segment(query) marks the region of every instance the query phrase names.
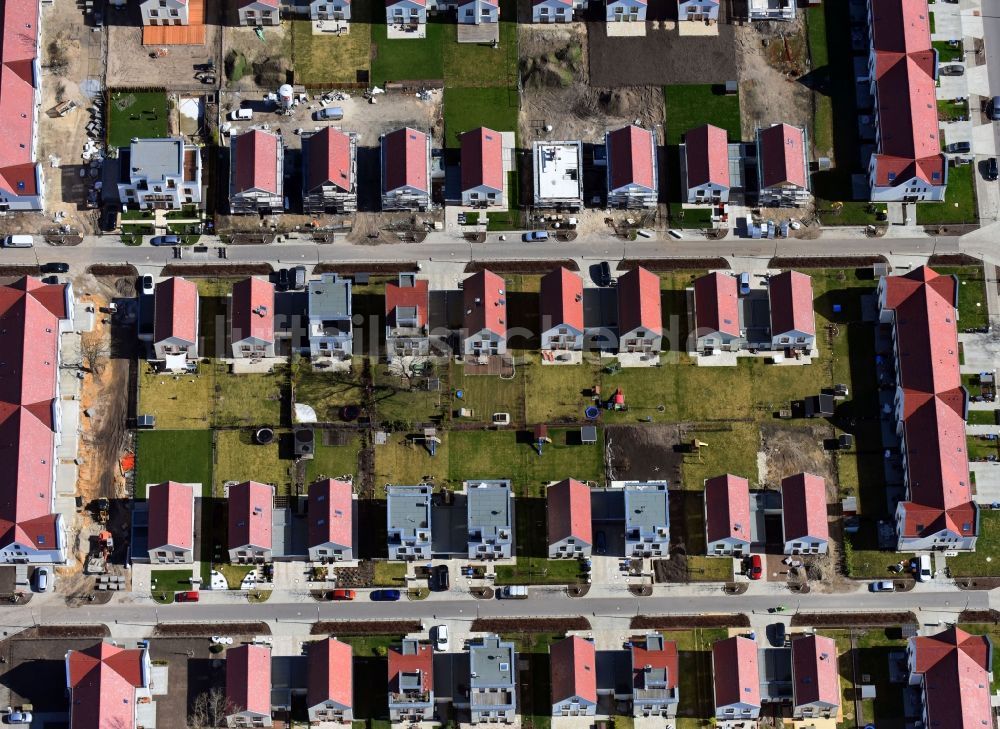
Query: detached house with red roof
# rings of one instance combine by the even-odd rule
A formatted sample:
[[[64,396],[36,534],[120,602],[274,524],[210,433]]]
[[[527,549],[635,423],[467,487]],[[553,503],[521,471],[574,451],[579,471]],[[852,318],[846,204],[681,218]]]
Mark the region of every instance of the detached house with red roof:
[[[354,541],[354,497],[352,484],[332,479],[322,479],[311,484],[308,491],[308,539],[309,561],[316,563],[332,563],[344,561],[352,561],[354,557],[353,545]]]
[[[755,641],[741,636],[735,636],[714,642],[712,650],[712,665],[714,685],[715,717],[717,721],[739,721],[754,720],[759,717],[761,708],[760,677],[758,665],[758,649]]]
[[[656,207],[658,200],[658,171],[655,136],[652,131],[633,125],[606,132],[608,207],[630,209],[644,209]],[[613,4],[617,15],[624,5],[630,18],[636,8],[641,9],[642,21],[644,21],[646,3],[635,0],[624,0],[619,3],[608,3],[608,12],[610,16]]]
[[[156,705],[152,698],[152,670],[148,652],[146,648],[124,649],[105,641],[84,650],[69,650],[65,656],[66,683],[69,696],[69,729],[133,729],[137,727],[156,725]]]
[[[909,637],[907,648],[907,662],[910,686],[919,686],[923,726],[944,729],[977,729],[993,727],[995,721],[990,696],[993,648],[990,636],[970,634],[959,628],[954,627],[932,636]]]
[[[549,559],[585,559],[591,557],[593,542],[591,510],[591,492],[589,486],[574,479],[565,479],[548,487],[546,493],[547,506],[546,510],[547,522],[548,553]]]
[[[485,208],[503,205],[504,176],[502,136],[499,132],[483,127],[461,134],[461,190],[463,206]]]
[[[238,0],[238,18],[240,26],[275,26],[280,25],[280,13],[279,0]]]
[[[430,345],[428,315],[429,307],[429,282],[425,279],[418,279],[416,273],[400,273],[396,283],[387,283],[385,289],[386,340],[387,358],[391,360],[397,357],[414,356],[426,356],[430,354]]]
[[[310,5],[310,20],[351,20],[351,0],[311,0]]]
[[[659,354],[662,344],[662,316],[660,292],[660,280],[658,276],[641,267],[637,267],[622,275],[618,280],[617,290],[618,306],[618,352],[623,353],[644,353],[648,355]]]
[[[0,563],[41,564],[66,562],[63,516],[55,510],[57,449],[61,441],[60,335],[73,329],[73,297],[71,284],[44,284],[36,278],[25,277],[9,285],[0,287],[0,350],[4,352],[0,365],[0,528]]]
[[[357,211],[357,134],[343,132],[332,127],[327,127],[302,139],[303,211],[312,215],[353,213]]]
[[[811,199],[809,184],[807,135],[804,128],[782,123],[756,131],[756,152],[758,173],[759,205],[767,207],[798,207],[808,204]]]
[[[499,275],[487,270],[483,270],[465,279],[463,289],[464,318],[463,322],[464,332],[463,350],[466,356],[503,355],[507,350],[507,315],[505,281]]]
[[[395,28],[403,28],[426,24],[427,18],[427,0],[386,0],[386,24]]]
[[[784,554],[827,554],[829,538],[827,512],[826,487],[824,478],[808,473],[802,473],[782,479],[781,485],[783,534],[784,538]]]
[[[682,175],[686,184],[686,199],[689,204],[718,204],[728,202],[730,194],[730,180],[728,134],[724,129],[707,124],[688,131],[681,146]]]
[[[585,0],[532,0],[532,23],[567,23],[573,21],[575,11],[584,9],[587,4]]]
[[[882,277],[878,286],[879,322],[891,328],[896,377],[894,417],[903,460],[905,498],[897,504],[895,518],[899,551],[916,551],[932,549],[974,550],[979,529],[979,511],[971,492],[966,435],[968,393],[963,386],[959,369],[957,328],[958,312],[958,282],[955,276],[939,274],[924,265],[902,276]]]
[[[584,332],[583,281],[580,275],[561,267],[543,276],[540,287],[541,351],[561,350],[576,351],[583,349]]]
[[[229,648],[226,652],[226,726],[233,728],[272,727],[271,707],[271,648],[265,645],[245,644]]]
[[[876,151],[869,159],[868,175],[872,201],[944,201],[949,170],[946,158],[942,153],[936,92],[938,56],[931,43],[928,4],[926,0],[870,0],[867,4],[871,43],[868,64],[870,88],[874,98]]]
[[[610,23],[615,22],[645,22],[646,18],[647,0],[605,0],[606,10],[606,22]]]
[[[569,716],[595,716],[597,707],[597,683],[596,650],[594,643],[579,636],[569,636],[550,645],[550,665],[552,717]]]
[[[233,136],[231,140],[229,201],[232,214],[281,214],[284,209],[283,185],[284,169],[284,147],[279,135],[261,130],[251,130]]]
[[[813,634],[795,638],[791,642],[791,655],[793,694],[792,709],[793,718],[799,720],[820,718],[838,719],[841,701],[841,690],[837,663],[838,659],[838,652],[835,640],[828,637]]]
[[[154,298],[153,359],[168,371],[184,370],[192,362],[198,359],[199,309],[199,297],[197,287],[194,283],[180,277],[170,277],[156,284]]]
[[[351,723],[353,719],[353,656],[351,646],[332,638],[310,642],[308,646],[308,685],[306,699],[309,722],[320,722]]]
[[[740,350],[744,345],[743,331],[740,324],[740,314],[737,279],[727,272],[712,272],[695,280],[693,285],[695,313],[694,350],[705,355],[711,355],[716,350],[727,352]]]
[[[0,19],[2,23],[2,46],[0,50],[0,127],[4,133],[4,144],[0,146],[0,211],[19,211],[42,210],[44,206],[44,181],[41,164],[36,162],[38,135],[38,110],[41,103],[40,31],[41,7],[39,0],[10,0],[0,4]]]
[[[434,715],[434,654],[431,646],[412,639],[404,639],[399,648],[391,647],[388,651],[388,698],[389,718],[391,722],[414,723],[433,720]]]
[[[233,284],[231,300],[231,341],[232,357],[237,359],[275,357],[274,314],[274,285],[260,278],[251,277]]]
[[[751,535],[751,524],[749,483],[747,479],[729,474],[704,480],[704,493],[706,533],[706,556],[741,557],[749,555],[752,540]]]
[[[632,124],[605,134],[604,142],[608,157],[608,207],[638,210],[656,207],[658,192],[656,156],[656,138],[650,130]]]
[[[406,127],[383,135],[380,143],[382,188],[381,192],[382,210],[387,211],[425,211],[431,206],[430,167],[430,136],[424,132]],[[412,0],[401,0],[408,3]]]
[[[709,22],[718,20],[720,0],[677,0],[678,4],[678,19],[682,21]]]
[[[147,26],[168,25],[189,25],[189,0],[142,0],[139,4],[142,18],[142,23]]]
[[[796,271],[786,271],[768,278],[768,294],[770,310],[771,340],[773,350],[794,350],[808,352],[815,349],[816,332],[812,280],[810,276]]]
[[[467,0],[457,4],[457,13],[456,17],[459,24],[496,24],[499,19],[499,0]]]
[[[192,485],[169,481],[150,486],[147,493],[148,511],[148,538],[147,542],[149,562],[153,564],[187,564],[193,562],[194,504],[194,491]]]
[[[677,644],[673,641],[665,641],[661,633],[650,633],[642,638],[632,638],[630,642],[632,681],[632,716],[637,717],[653,717],[672,718],[676,716],[679,703],[679,666]]]
[[[240,564],[265,563],[272,561],[272,527],[274,492],[274,486],[251,481],[230,485],[227,490],[228,512],[228,547],[230,562]]]
[[[136,205],[143,210],[158,209],[179,210],[185,205],[195,204],[200,205],[202,201],[202,171],[200,151],[195,146],[185,144],[182,138],[138,139],[132,141],[129,147],[119,152],[121,178],[118,184],[118,195],[122,205]]]

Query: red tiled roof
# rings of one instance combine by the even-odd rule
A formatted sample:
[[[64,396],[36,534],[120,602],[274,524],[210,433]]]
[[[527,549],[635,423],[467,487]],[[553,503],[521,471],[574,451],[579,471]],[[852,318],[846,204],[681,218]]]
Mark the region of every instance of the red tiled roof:
[[[618,315],[619,336],[621,336],[639,327],[647,328],[659,336],[662,328],[662,319],[660,293],[660,280],[658,276],[643,268],[639,267],[631,270],[619,277],[617,286],[619,310]]]
[[[417,5],[424,6],[426,5],[426,0],[386,0],[386,7],[391,7],[402,1],[411,2]]]
[[[728,474],[706,480],[704,490],[707,518],[707,538],[709,542],[731,538],[743,540],[747,542],[751,541],[749,484],[748,479]]]
[[[148,493],[148,549],[153,550],[167,546],[185,549],[193,549],[193,501],[194,495],[192,487],[186,484],[169,481],[150,486]]]
[[[929,725],[939,729],[981,729],[992,726],[992,713],[990,703],[990,681],[992,646],[989,637],[972,635],[958,628],[952,628],[934,636],[911,638],[911,647],[914,652],[914,673],[923,674],[924,701]]]
[[[273,486],[252,481],[248,481],[229,486],[228,509],[228,536],[230,550],[248,545],[268,549],[272,547],[272,526]]]
[[[698,278],[694,283],[695,312],[697,335],[702,335],[711,332],[720,332],[733,336],[740,336],[737,281],[734,276],[721,272],[714,272]]]
[[[567,7],[572,7],[572,0],[532,0],[532,5],[536,6],[544,4],[550,4],[563,5]]]
[[[391,647],[388,652],[388,684],[390,693],[399,693],[399,674],[404,673],[413,673],[420,670],[423,691],[433,691],[433,660],[434,656],[432,647],[427,644],[418,644],[416,654],[404,654],[401,648]]]
[[[323,479],[313,483],[308,489],[309,548],[328,543],[332,543],[346,547],[353,547],[353,489],[350,483],[332,479]]]
[[[382,140],[383,170],[383,191],[387,192],[408,186],[424,192],[429,192],[429,182],[427,176],[428,161],[427,156],[427,135],[423,132],[408,127],[396,130],[384,136]],[[413,0],[423,5],[423,0]],[[390,1],[389,5],[395,4]]]
[[[562,326],[570,326],[582,333],[584,329],[583,302],[583,282],[581,276],[561,266],[542,277],[540,288],[540,314],[544,324],[545,318],[550,317],[549,327]]]
[[[907,480],[910,500],[901,504],[905,515],[901,530],[904,536],[920,536],[935,533],[946,528],[962,535],[975,535],[977,526],[977,512],[971,494],[964,414],[965,398],[959,373],[957,327],[957,284],[953,276],[939,274],[928,267],[922,266],[902,276],[886,277],[882,283],[885,308],[893,311],[899,377],[898,386],[902,389],[904,446],[907,450]]]
[[[172,338],[177,338],[185,342],[196,343],[198,327],[198,305],[199,297],[196,284],[180,277],[171,277],[156,284],[154,302],[154,342],[160,342]]]
[[[235,146],[235,184],[232,193],[241,193],[253,190],[259,190],[273,194],[280,194],[281,182],[278,178],[278,161],[281,143],[278,136],[261,130],[252,130],[236,136],[231,143]]]
[[[0,19],[2,23],[2,46],[0,50],[0,137],[5,141],[0,147],[0,188],[17,195],[33,195],[38,193],[36,182],[36,167],[33,160],[34,114],[34,96],[35,92],[34,63],[40,30],[38,26],[39,0],[0,0]]]
[[[308,671],[307,706],[312,707],[327,701],[332,701],[346,708],[353,708],[353,658],[351,646],[331,638],[310,642],[308,652]]]
[[[266,645],[246,644],[230,648],[226,652],[226,685],[227,713],[239,713],[246,711],[271,716],[271,651]]]
[[[464,320],[464,327],[470,335],[486,329],[505,337],[507,331],[506,314],[506,292],[504,279],[489,270],[482,270],[465,279],[463,288]]]
[[[762,184],[765,188],[789,183],[802,188],[807,188],[805,167],[806,163],[805,137],[802,129],[786,124],[778,124],[759,131],[760,149],[760,163],[762,171]]]
[[[874,50],[880,148],[874,158],[876,184],[880,186],[901,185],[916,177],[931,185],[944,185],[946,177],[946,160],[941,152],[934,71],[935,60],[930,37],[930,19],[926,0],[872,0],[870,4],[872,17],[872,45]]]
[[[761,705],[757,647],[754,641],[741,636],[730,637],[713,643],[713,667],[716,708],[738,704],[747,704],[758,707]]]
[[[483,127],[461,134],[461,162],[462,192],[481,186],[503,192],[503,173],[502,137],[499,132]]]
[[[68,687],[71,693],[70,700],[70,729],[126,729],[134,726],[136,700],[135,693],[137,688],[145,686],[149,678],[143,676],[143,651],[139,649],[124,649],[102,641],[84,651],[70,650],[66,656]]]
[[[806,472],[782,478],[781,486],[784,539],[787,542],[808,537],[825,540],[829,540],[825,479]]]
[[[687,184],[688,188],[712,183],[728,188],[730,184],[728,152],[728,136],[726,130],[707,124],[688,131],[684,137]]]
[[[68,317],[65,302],[66,285],[44,284],[37,279],[25,277],[8,286],[0,287],[0,348],[3,352],[0,368],[0,513],[0,548],[17,543],[29,548],[56,549],[57,520],[52,511],[52,474],[55,443],[53,410],[57,389],[59,357],[59,319]]]
[[[815,703],[820,703],[839,706],[841,694],[840,683],[837,664],[838,654],[836,643],[832,638],[818,635],[811,635],[791,640],[794,704],[798,706]]]
[[[395,282],[387,283],[385,287],[385,311],[387,324],[394,327],[396,318],[395,314],[397,307],[416,307],[418,326],[422,327],[428,324],[429,284],[426,279],[415,279],[413,287],[401,287]]]
[[[231,315],[232,339],[234,343],[249,338],[253,338],[268,342],[274,342],[274,285],[260,278],[251,277],[240,281],[233,285],[232,294],[232,310]]]
[[[575,697],[595,703],[597,702],[596,652],[594,643],[578,636],[571,636],[550,645],[551,695],[553,704]]]
[[[279,8],[279,0],[240,0],[240,9],[242,9],[258,3],[275,9]]]
[[[610,179],[610,192],[631,185],[637,185],[653,190],[656,186],[653,161],[655,153],[653,132],[634,125],[630,125],[608,133],[606,142]]]
[[[547,490],[547,523],[549,544],[569,537],[573,537],[589,545],[593,545],[591,514],[591,497],[590,488],[585,484],[574,479],[566,479],[549,486]]]
[[[333,185],[345,192],[351,192],[353,188],[352,179],[352,147],[350,135],[330,127],[327,127],[303,140],[304,149],[303,153],[308,159],[307,194],[328,183]]]
[[[785,271],[770,278],[768,284],[772,335],[776,336],[794,331],[801,332],[807,335],[815,335],[815,317],[813,309],[813,291],[811,277],[798,271]]]
[[[675,641],[663,640],[663,650],[648,650],[648,643],[639,644],[639,639],[632,639],[631,654],[631,662],[633,677],[633,688],[644,688],[644,673],[647,666],[653,669],[666,669],[666,688],[672,689],[679,687],[679,666],[677,646]]]

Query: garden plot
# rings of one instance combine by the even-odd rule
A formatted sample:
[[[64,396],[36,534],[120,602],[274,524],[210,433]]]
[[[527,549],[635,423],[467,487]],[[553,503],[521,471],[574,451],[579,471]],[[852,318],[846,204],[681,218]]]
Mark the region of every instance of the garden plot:
[[[813,425],[775,425],[766,423],[761,425],[762,444],[761,449],[763,460],[761,471],[761,485],[777,487],[783,478],[804,472],[823,477],[828,484],[828,501],[836,501],[838,496],[832,453],[823,449],[823,440],[834,436],[833,428],[820,421]]]

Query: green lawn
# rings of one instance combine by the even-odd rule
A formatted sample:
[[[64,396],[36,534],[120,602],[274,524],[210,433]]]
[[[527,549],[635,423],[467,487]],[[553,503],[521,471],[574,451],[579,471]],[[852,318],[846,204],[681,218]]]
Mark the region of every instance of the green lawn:
[[[302,362],[293,367],[292,385],[295,393],[295,402],[309,405],[314,409],[319,423],[335,423],[341,421],[340,412],[345,405],[361,405],[363,392],[360,381],[361,359],[357,357],[351,372],[333,372],[312,369],[308,363]]]
[[[440,389],[436,391],[427,390],[425,378],[410,379],[391,374],[386,366],[373,364],[375,387],[374,394],[379,421],[384,424],[394,423],[412,424],[429,423],[444,415],[448,394],[448,367],[439,367],[432,375],[440,379]]]
[[[963,45],[960,40],[956,48],[948,41],[942,40],[932,42],[932,46],[938,53],[938,59],[940,63],[948,63],[961,61],[963,58]]]
[[[150,589],[154,600],[161,604],[169,604],[173,602],[175,592],[192,590],[191,580],[193,573],[191,569],[169,570],[154,569],[151,573],[151,580]]]
[[[832,201],[816,199],[817,212],[823,225],[861,226],[872,225],[885,222],[886,205],[863,201]],[[880,221],[879,213],[883,214]]]
[[[551,423],[563,419],[570,419],[576,421],[582,418],[584,411],[592,402],[589,392],[593,386],[601,381],[600,366],[586,362],[578,365],[566,366],[541,365],[538,354],[528,354],[529,364],[521,365],[521,369],[526,371],[528,389],[531,394],[525,405],[526,420],[529,424],[542,422]]]
[[[968,456],[970,460],[985,460],[990,456],[996,457],[1000,456],[1000,450],[998,450],[998,440],[988,440],[979,436],[967,435],[967,446]]]
[[[200,365],[196,373],[172,374],[158,374],[144,362],[139,362],[139,395],[138,412],[142,414],[155,414],[158,428],[171,429],[204,429],[211,426],[212,376],[210,366]]]
[[[487,44],[457,43],[458,24],[449,19],[445,24],[445,30],[442,39],[442,52],[444,67],[444,77],[447,88],[464,87],[490,87],[511,88],[513,95],[513,104],[517,104],[517,24],[501,20],[499,42],[496,48]]]
[[[122,90],[111,93],[108,108],[108,145],[113,148],[127,147],[133,138],[166,138],[168,133],[167,99],[165,92],[150,91],[146,92]]]
[[[164,430],[139,431],[136,436],[135,498],[145,498],[146,485],[171,480],[187,483],[200,483],[210,488],[212,481],[212,436],[210,431],[204,430],[172,431]]]
[[[325,445],[324,440],[324,431],[317,429],[315,433],[315,442],[314,457],[306,462],[306,483],[311,483],[320,478],[335,478],[343,475],[350,474],[356,478],[358,467],[358,455],[361,445],[360,436],[354,433],[350,435],[348,445]]]
[[[996,412],[995,408],[988,410],[969,410],[967,423],[975,425],[994,425],[997,423]]]
[[[276,495],[289,495],[292,481],[291,433],[287,431],[278,431],[274,441],[267,445],[260,445],[253,441],[251,430],[217,431],[215,479],[215,494],[221,496],[224,483],[228,481],[241,482],[251,480],[276,485]]]
[[[388,483],[406,485],[420,483],[425,475],[431,477],[436,483],[443,483],[448,480],[449,462],[449,442],[452,434],[447,432],[439,432],[442,443],[437,446],[436,456],[432,457],[420,439],[411,439],[407,434],[393,433],[389,435],[388,444],[375,447],[375,482],[380,496],[384,495],[383,486]]]
[[[577,560],[548,560],[547,555],[547,525],[546,502],[543,498],[518,498],[515,505],[515,548],[517,559],[516,566],[497,566],[497,584],[562,584],[575,583],[581,575],[581,563]]]
[[[373,84],[382,85],[389,81],[444,79],[444,62],[442,48],[446,31],[454,32],[454,23],[434,22],[426,23],[426,39],[387,39],[387,27],[383,19],[372,24],[371,39],[372,48],[371,79]]]
[[[809,54],[813,68],[824,74],[828,73],[829,57],[827,42],[827,32],[825,11],[822,6],[808,7],[805,13]],[[818,153],[826,154],[832,151],[834,143],[833,132],[833,106],[831,97],[821,94],[814,94],[814,123],[811,137]]]
[[[406,569],[406,564],[402,562],[377,561],[374,565],[374,585],[384,587],[402,587],[405,581]]]
[[[488,218],[487,231],[519,230],[524,227],[520,209],[519,176],[516,171],[507,172],[508,189],[508,211],[487,213]]]
[[[976,165],[969,164],[948,169],[946,200],[940,203],[926,202],[917,205],[917,223],[923,225],[937,225],[975,223],[977,219],[974,176]]]
[[[242,426],[279,425],[282,421],[282,398],[287,396],[288,373],[284,367],[277,367],[274,373],[230,375],[227,365],[220,363],[215,366],[219,369],[215,381],[215,410],[214,421],[217,426]]]
[[[360,81],[360,73],[370,69],[371,35],[364,23],[355,18],[350,33],[339,37],[331,34],[313,35],[312,22],[308,20],[291,20],[291,36],[295,83],[312,86],[321,85],[333,86],[338,83],[354,83]],[[356,14],[363,8],[354,8]]]
[[[716,92],[719,87],[708,84],[692,84],[688,85],[672,85],[664,88],[666,142],[669,146],[681,143],[684,134],[691,129],[707,123],[720,127],[728,132],[730,141],[738,141],[741,137],[740,107],[738,95],[727,95]]]
[[[236,590],[240,588],[243,580],[254,567],[247,565],[237,565],[226,563],[216,564],[214,568],[224,576],[230,589]]]
[[[669,215],[672,227],[682,229],[703,229],[712,227],[712,210],[708,208],[683,208],[682,204],[678,202],[673,202],[669,204]]]
[[[942,122],[958,121],[962,118],[968,118],[969,114],[969,105],[967,100],[938,100],[937,104],[939,119]]]
[[[472,88],[449,87],[444,90],[444,100],[445,148],[456,149],[460,148],[460,135],[465,132],[483,126],[502,132],[507,131],[516,133],[518,126],[518,99],[516,91],[503,87]]]
[[[959,320],[959,329],[983,327],[989,323],[988,310],[986,295],[984,270],[982,266],[965,266],[963,267],[938,267],[934,269],[940,273],[958,276],[959,280],[958,304]]]
[[[1000,576],[1000,512],[983,509],[980,513],[980,526],[975,553],[961,553],[957,556],[948,558],[948,566],[953,577],[991,577]]]

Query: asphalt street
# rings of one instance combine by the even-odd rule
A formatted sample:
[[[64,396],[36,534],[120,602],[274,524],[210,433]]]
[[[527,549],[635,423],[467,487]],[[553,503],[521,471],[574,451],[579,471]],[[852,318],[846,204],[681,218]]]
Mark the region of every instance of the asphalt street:
[[[982,0],[982,17],[986,60],[990,90],[994,94],[1000,94],[1000,0]],[[994,123],[993,127],[996,149],[1000,150],[1000,124]]]

